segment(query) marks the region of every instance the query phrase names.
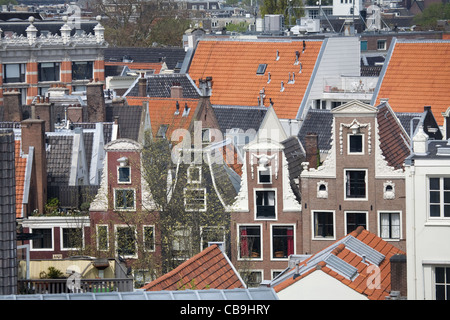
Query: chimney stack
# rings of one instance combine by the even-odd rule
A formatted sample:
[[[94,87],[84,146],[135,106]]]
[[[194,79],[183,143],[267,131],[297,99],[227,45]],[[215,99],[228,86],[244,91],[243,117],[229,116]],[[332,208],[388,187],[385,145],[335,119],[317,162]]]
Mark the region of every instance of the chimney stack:
[[[141,75],[138,80],[138,96],[141,97],[146,97],[147,95],[147,80],[144,73],[141,73]]]
[[[183,90],[182,86],[178,83],[174,83],[171,88],[171,98],[178,99],[183,99]]]
[[[45,121],[45,132],[50,132],[54,131],[54,124],[52,118],[52,114],[53,104],[50,103],[48,97],[42,97],[38,96],[37,99],[36,103],[32,106],[32,114],[35,119],[40,119]]]
[[[24,154],[28,154],[29,147],[34,147],[34,157],[36,169],[36,186],[37,208],[41,214],[44,212],[47,199],[47,165],[46,158],[45,135],[45,121],[38,119],[28,119],[21,122],[21,128],[22,150]]]
[[[83,109],[81,105],[79,104],[75,105],[69,105],[67,108],[67,117],[72,123],[83,122]]]
[[[407,297],[407,276],[406,255],[397,254],[390,257],[391,273],[391,292],[395,291],[400,293],[400,297]]]
[[[319,160],[320,161],[319,157],[318,140],[318,135],[314,133],[308,133],[305,137],[305,142],[306,162],[309,162],[309,168],[313,168],[317,169],[318,165]]]
[[[88,122],[105,122],[106,118],[106,110],[103,88],[103,83],[97,80],[92,81],[86,85],[86,89],[88,114]]]
[[[16,89],[3,89],[3,102],[4,110],[3,121],[9,121],[18,122],[22,121],[22,113],[21,92]]]

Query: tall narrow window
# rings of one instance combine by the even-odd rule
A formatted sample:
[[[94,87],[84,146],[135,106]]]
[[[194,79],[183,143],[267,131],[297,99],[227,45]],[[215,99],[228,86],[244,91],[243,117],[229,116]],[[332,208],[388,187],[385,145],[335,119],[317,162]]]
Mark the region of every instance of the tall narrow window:
[[[272,219],[276,218],[275,199],[275,191],[267,191],[263,190],[265,191],[257,191],[255,192],[256,198],[256,217],[262,219]]]
[[[362,154],[363,152],[363,135],[357,134],[358,135],[353,135],[353,134],[348,136],[349,149],[349,153],[352,154]]]
[[[118,167],[118,182],[121,183],[129,183],[131,182],[130,171],[130,167]]]
[[[314,238],[333,238],[334,236],[334,229],[333,212],[314,212]]]
[[[380,232],[381,238],[386,239],[400,239],[400,213],[396,212],[393,213],[389,212],[382,212],[384,213],[380,213]]]
[[[294,253],[294,230],[293,226],[272,226],[272,254],[273,258],[287,258]]]
[[[429,178],[429,213],[430,217],[435,218],[450,218],[450,178],[437,177],[435,178]]]
[[[97,225],[97,249],[101,251],[106,251],[109,249],[108,232],[108,226],[106,225]]]
[[[122,256],[135,256],[136,252],[136,229],[132,226],[124,226],[122,227],[120,226],[116,228],[116,249],[118,253]]]
[[[239,226],[239,250],[240,258],[260,258],[262,253],[261,248],[262,247],[261,240],[261,230],[260,226]]]
[[[131,210],[135,209],[135,190],[133,189],[115,189],[115,209],[120,210]]]
[[[154,226],[145,226],[143,227],[144,245],[144,250],[147,251],[154,251],[155,249],[155,243]]]
[[[357,199],[366,198],[366,170],[345,170],[345,186],[346,198],[353,198]]]

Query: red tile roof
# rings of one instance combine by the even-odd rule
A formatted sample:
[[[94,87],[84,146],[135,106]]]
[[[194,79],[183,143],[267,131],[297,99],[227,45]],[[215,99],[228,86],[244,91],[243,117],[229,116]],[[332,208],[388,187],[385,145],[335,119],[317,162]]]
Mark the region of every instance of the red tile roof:
[[[405,253],[377,236],[361,227],[346,236],[352,236],[374,249],[385,256],[381,263],[379,264],[380,284],[379,288],[373,288],[367,284],[373,283],[374,272],[372,269],[374,265],[368,261],[364,264],[361,257],[350,250],[342,243],[333,249],[332,254],[351,265],[357,269],[357,276],[353,279],[349,279],[330,268],[324,260],[320,260],[315,267],[295,278],[291,277],[280,283],[274,286],[274,291],[279,292],[296,282],[304,278],[313,272],[320,270],[340,281],[344,284],[353,289],[361,294],[365,295],[371,300],[384,300],[386,296],[389,296],[391,287],[390,262],[391,257],[398,254],[404,255]],[[321,255],[326,249],[325,249],[307,259],[301,262],[300,266],[305,265],[316,257]]]
[[[450,105],[450,41],[440,40],[442,41],[397,41],[390,58],[386,60],[388,64],[378,93],[376,97],[376,104],[379,104],[381,98],[389,98],[389,103],[395,112],[422,112],[425,106],[431,106],[434,114],[439,125],[443,125],[443,118],[440,112],[445,112]]]
[[[205,40],[199,42],[188,72],[192,79],[197,81],[201,78],[212,77],[213,82],[211,104],[257,106],[260,90],[264,89],[265,93],[264,105],[269,106],[269,99],[272,99],[276,113],[282,119],[295,119],[308,85],[322,45],[322,41],[305,41],[306,49],[303,53],[303,42],[298,40],[286,41],[249,41]],[[257,71],[259,64],[268,64],[264,75],[258,75]],[[301,66],[296,64],[296,50],[300,53]],[[284,91],[281,91],[281,81],[284,81]],[[288,83],[290,77],[295,79],[294,83]],[[272,80],[268,83],[268,72]],[[277,51],[279,57],[277,61]]]
[[[15,140],[15,168],[16,190],[16,217],[21,219],[22,215],[22,207],[24,191],[25,177],[25,171],[27,159],[26,157],[21,157],[21,140]]]
[[[129,105],[143,105],[144,101],[148,102],[150,119],[153,137],[155,137],[161,125],[169,125],[165,136],[170,139],[174,130],[179,129],[188,129],[197,106],[199,101],[198,99],[185,99],[163,98],[135,97],[127,97],[127,101]],[[183,112],[186,105],[190,108],[189,114],[187,116],[183,116]],[[179,115],[175,114],[177,109],[176,105],[177,101],[179,105]]]
[[[172,271],[153,281],[143,287],[146,291],[174,290],[195,289],[224,289],[245,288],[244,284],[236,272],[230,261],[217,245],[212,245],[185,262]]]

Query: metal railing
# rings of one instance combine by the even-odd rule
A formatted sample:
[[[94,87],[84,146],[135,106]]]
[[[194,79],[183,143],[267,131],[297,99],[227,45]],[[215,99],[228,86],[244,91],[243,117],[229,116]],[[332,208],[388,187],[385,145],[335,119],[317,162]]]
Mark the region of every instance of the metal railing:
[[[133,279],[129,278],[120,279],[114,278],[109,279],[81,279],[79,285],[79,286],[67,286],[67,279],[36,279],[18,280],[18,294],[53,294],[64,293],[107,292],[129,292],[133,291]]]

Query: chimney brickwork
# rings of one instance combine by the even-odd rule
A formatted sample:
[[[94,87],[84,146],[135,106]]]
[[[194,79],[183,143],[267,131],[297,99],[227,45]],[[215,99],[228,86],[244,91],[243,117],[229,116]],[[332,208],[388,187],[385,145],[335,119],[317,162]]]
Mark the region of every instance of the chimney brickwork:
[[[104,95],[103,91],[104,83],[96,80],[92,81],[86,85],[87,104],[88,112],[87,111],[88,117],[88,122],[105,122],[106,118],[106,111]]]
[[[308,133],[305,137],[305,146],[306,158],[306,162],[309,162],[309,167],[312,168],[317,168],[319,159],[318,160],[319,155],[318,150],[318,135],[314,133]]]
[[[40,119],[28,119],[21,122],[21,128],[22,150],[24,154],[27,154],[30,146],[34,147],[34,155],[36,170],[36,182],[37,204],[39,212],[43,213],[47,199],[47,167],[45,141],[45,121]]]
[[[3,90],[3,100],[4,112],[3,121],[9,121],[18,122],[22,121],[21,94],[20,90],[14,89],[10,90]]]

